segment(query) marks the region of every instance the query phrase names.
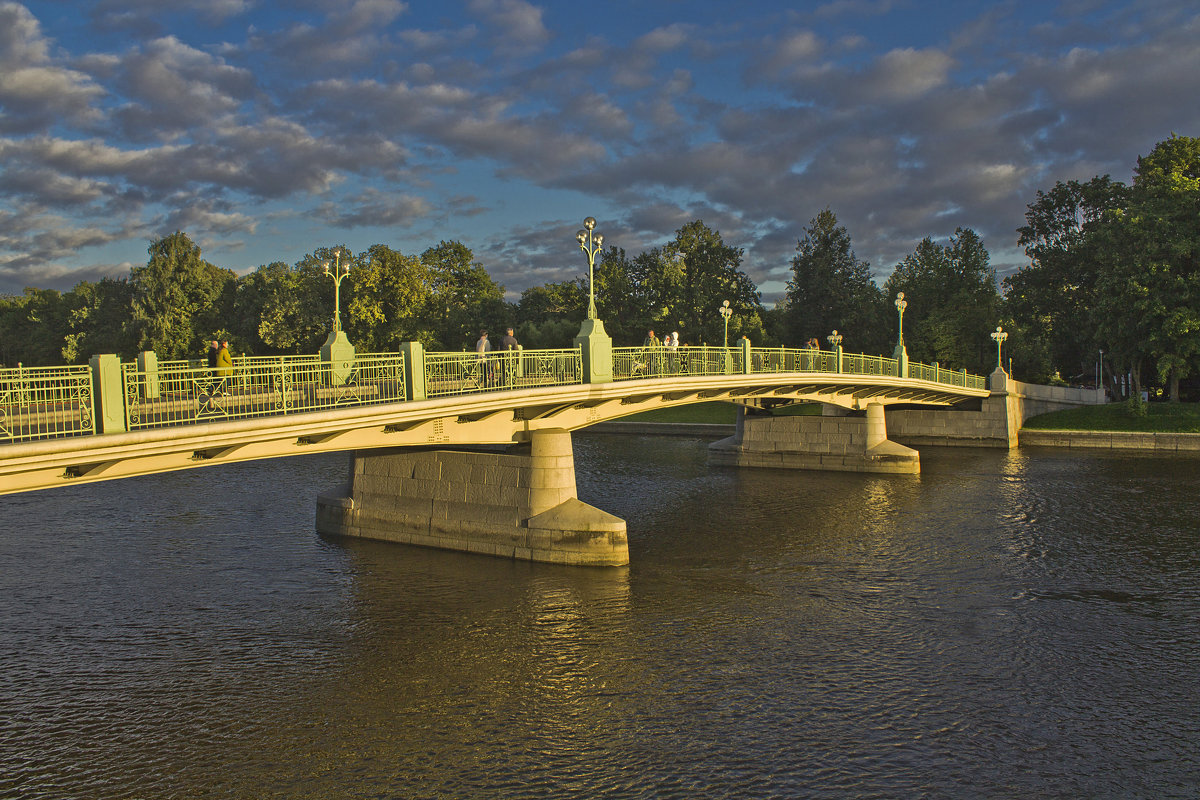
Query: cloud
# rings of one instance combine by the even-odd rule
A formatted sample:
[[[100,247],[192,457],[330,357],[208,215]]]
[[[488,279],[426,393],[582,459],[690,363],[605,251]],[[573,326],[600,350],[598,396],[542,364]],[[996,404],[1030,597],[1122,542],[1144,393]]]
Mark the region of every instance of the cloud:
[[[93,104],[104,95],[104,90],[83,73],[54,63],[49,56],[49,41],[42,35],[40,24],[25,7],[12,3],[0,3],[0,134],[24,134],[40,130],[59,121],[82,126],[99,121],[100,114]]]
[[[551,34],[543,22],[541,9],[522,0],[470,0],[467,5],[469,11],[479,17],[491,34],[496,53],[504,55],[520,55],[539,50],[551,40]]]
[[[434,208],[426,199],[412,195],[386,193],[378,190],[368,189],[353,197],[337,202],[324,203],[316,210],[319,216],[339,228],[380,227],[403,227],[429,215]]]

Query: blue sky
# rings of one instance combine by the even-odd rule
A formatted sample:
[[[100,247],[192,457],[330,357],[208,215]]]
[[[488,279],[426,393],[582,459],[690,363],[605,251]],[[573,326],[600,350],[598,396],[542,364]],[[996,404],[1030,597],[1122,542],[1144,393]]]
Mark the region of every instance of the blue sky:
[[[135,0],[0,2],[0,294],[31,286],[64,289],[145,263],[148,243],[177,229],[189,233],[212,263],[244,273],[273,260],[293,263],[318,247],[345,244],[358,251],[380,242],[410,254],[454,238],[466,243],[514,299],[526,287],[587,272],[573,236],[585,216],[595,216],[606,241],[633,255],[666,242],[687,222],[700,218],[745,252],[744,266],[770,304],[779,297],[803,228],[826,206],[834,211],[881,282],[923,236],[945,239],[960,225],[980,232],[1001,275],[1024,263],[1014,233],[1037,190],[1103,173],[1128,182],[1137,158],[1172,133],[1200,136],[1200,10],[1194,1],[906,2],[899,0],[566,3],[507,0],[257,2],[253,0]]]

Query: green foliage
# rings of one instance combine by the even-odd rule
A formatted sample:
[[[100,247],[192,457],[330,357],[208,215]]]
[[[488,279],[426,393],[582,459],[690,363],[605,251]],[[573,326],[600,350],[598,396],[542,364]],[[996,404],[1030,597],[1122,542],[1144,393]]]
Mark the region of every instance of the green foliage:
[[[979,237],[972,230],[959,228],[948,245],[940,245],[927,238],[919,243],[913,253],[899,264],[884,286],[889,298],[903,291],[908,304],[904,316],[904,338],[909,357],[916,361],[941,364],[954,368],[966,368],[973,372],[990,371],[994,362],[989,336],[998,320],[1000,299],[988,253]]]
[[[458,350],[465,341],[474,342],[481,327],[498,327],[512,315],[504,302],[504,287],[494,281],[483,266],[475,260],[472,251],[460,242],[441,241],[438,246],[425,250],[420,257],[429,281],[429,292],[423,312],[429,335],[428,347],[447,350]]]
[[[105,277],[97,283],[80,282],[64,298],[67,308],[61,357],[66,364],[85,364],[92,355],[102,353],[118,354],[125,358],[132,358],[136,349],[136,340],[129,316],[134,295],[134,285],[125,278],[115,279]]]
[[[797,244],[797,254],[792,260],[792,275],[788,283],[785,307],[782,311],[785,343],[796,347],[814,336],[824,346],[826,337],[835,329],[844,336],[843,347],[855,352],[880,353],[889,348],[885,331],[885,298],[871,278],[869,264],[855,257],[847,229],[838,224],[836,215],[826,208],[812,220]]]
[[[131,281],[134,287],[132,317],[139,350],[154,350],[161,359],[197,358],[205,352],[207,343],[230,316],[236,283],[232,272],[215,266],[201,259],[201,250],[183,233],[177,232],[152,243],[148,249],[150,258],[146,266],[131,269]]]

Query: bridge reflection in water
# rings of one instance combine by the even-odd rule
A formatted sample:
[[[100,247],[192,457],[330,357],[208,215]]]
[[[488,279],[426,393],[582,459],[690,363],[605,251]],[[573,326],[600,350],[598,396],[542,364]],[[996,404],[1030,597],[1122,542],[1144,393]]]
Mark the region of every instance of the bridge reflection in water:
[[[151,352],[125,364],[114,356],[95,356],[87,373],[74,368],[0,371],[0,442],[0,494],[308,452],[355,451],[346,486],[320,500],[317,526],[325,532],[369,536],[506,556],[578,564],[621,564],[628,559],[624,522],[577,500],[569,431],[651,409],[713,400],[737,403],[755,414],[740,417],[736,435],[714,447],[713,460],[724,464],[913,472],[920,469],[916,452],[888,440],[884,407],[898,405],[947,408],[968,401],[987,419],[970,423],[1004,446],[1016,441],[1008,402],[1002,397],[990,412],[981,406],[1006,393],[1004,372],[994,373],[992,390],[981,376],[885,358],[828,351],[752,347],[747,341],[735,348],[588,348],[500,353],[481,358],[474,353],[426,353],[417,343],[406,343],[398,354],[358,354],[342,361],[307,357],[248,358],[221,372],[184,362],[158,362]],[[795,402],[823,402],[830,418],[772,417],[770,411]],[[805,456],[790,463],[782,455],[781,451]],[[780,424],[793,431],[781,438]]]

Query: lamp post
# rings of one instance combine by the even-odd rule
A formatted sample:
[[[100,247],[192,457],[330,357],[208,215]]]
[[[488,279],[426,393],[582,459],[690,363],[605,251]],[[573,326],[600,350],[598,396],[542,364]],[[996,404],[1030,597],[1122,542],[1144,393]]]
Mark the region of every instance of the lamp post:
[[[908,359],[903,337],[903,314],[908,304],[905,298],[904,292],[898,292],[896,299],[894,303],[898,311],[899,318],[898,333],[898,342],[894,353],[894,357],[898,365],[899,377],[908,378]]]
[[[330,271],[330,264],[328,260],[323,261],[324,274],[334,280],[335,290],[335,307],[333,319],[333,331],[335,335],[341,331],[340,322],[340,283],[348,276],[350,269],[349,264],[342,266],[340,262],[340,257],[343,251],[340,247],[335,253],[335,260],[334,269]]]
[[[584,229],[578,231],[576,237],[581,249],[586,254],[589,265],[589,296],[588,319],[597,319],[597,313],[594,298],[594,265],[596,254],[602,249],[603,241],[603,235],[598,233],[592,234],[596,224],[595,218],[589,216],[584,221]]]
[[[835,355],[835,361],[836,371],[840,373],[842,370],[842,355],[841,344],[843,340],[843,336],[835,329],[830,336],[826,337],[827,341],[833,350]]]
[[[718,309],[718,313],[723,317],[724,323],[724,332],[723,347],[728,349],[728,328],[729,320],[733,312],[730,307],[730,301],[725,300]]]
[[[584,228],[578,231],[576,238],[581,250],[586,254],[589,266],[589,301],[587,317],[581,321],[580,329],[574,340],[575,347],[581,351],[582,383],[605,383],[613,381],[612,358],[612,340],[604,330],[603,321],[598,318],[594,295],[594,278],[595,258],[603,244],[603,235],[593,232],[597,221],[592,216],[584,219]]]
[[[1003,371],[1002,352],[1002,347],[1004,342],[1008,337],[1008,333],[1004,331],[1001,326],[997,326],[996,330],[990,336],[997,344],[997,358],[998,356],[997,370]]]

